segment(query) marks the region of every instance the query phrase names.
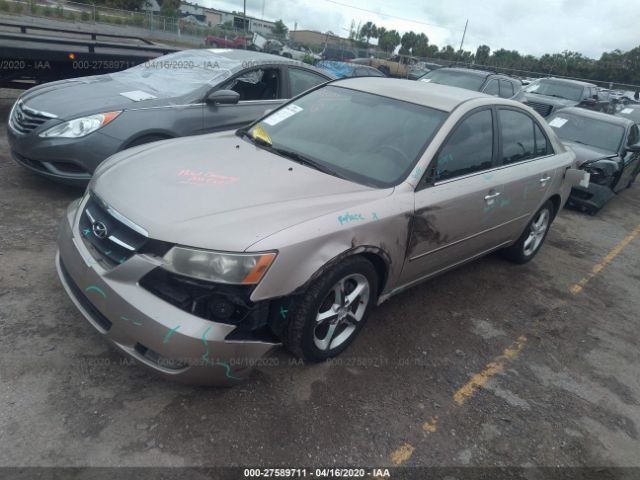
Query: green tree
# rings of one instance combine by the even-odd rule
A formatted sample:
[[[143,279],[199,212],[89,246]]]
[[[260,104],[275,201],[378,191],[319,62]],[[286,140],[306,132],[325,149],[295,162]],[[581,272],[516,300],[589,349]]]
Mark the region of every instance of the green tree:
[[[475,62],[481,65],[485,65],[488,63],[490,54],[490,47],[486,45],[481,45],[477,48],[475,56]]]
[[[388,53],[393,52],[397,46],[401,44],[401,38],[399,33],[395,30],[385,31],[383,36],[379,38],[378,44],[380,48],[384,51]]]
[[[289,30],[288,28],[281,19],[275,22],[272,32],[275,36],[281,39],[282,39],[286,38]]]
[[[377,35],[377,27],[371,22],[369,21],[360,27],[359,34],[359,38],[357,38],[361,40],[366,38],[366,44],[369,45],[370,40],[373,36],[374,39]]]
[[[410,54],[412,49],[415,45],[417,41],[417,35],[412,30],[403,34],[401,38],[401,47],[399,53],[407,55]]]

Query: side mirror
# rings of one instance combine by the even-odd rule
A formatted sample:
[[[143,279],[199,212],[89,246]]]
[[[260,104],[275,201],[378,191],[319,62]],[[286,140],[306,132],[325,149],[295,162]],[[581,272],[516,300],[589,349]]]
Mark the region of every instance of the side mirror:
[[[629,145],[626,148],[627,152],[638,153],[640,152],[640,143],[635,143],[637,144]]]
[[[237,104],[240,98],[240,94],[232,90],[219,90],[211,92],[207,97],[205,102],[208,104]]]

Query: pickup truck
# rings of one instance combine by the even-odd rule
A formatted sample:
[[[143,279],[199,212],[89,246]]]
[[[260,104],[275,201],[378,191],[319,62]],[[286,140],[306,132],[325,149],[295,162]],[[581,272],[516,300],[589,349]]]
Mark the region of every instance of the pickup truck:
[[[612,113],[614,109],[608,95],[601,94],[595,84],[574,80],[549,77],[536,80],[525,87],[525,102],[542,116],[546,117],[559,109],[569,107],[579,107],[608,113]]]
[[[245,44],[247,46],[251,45],[251,37],[236,36],[234,39],[230,40],[229,39],[212,35],[206,37],[205,43],[210,46],[214,48],[245,48]]]
[[[395,55],[387,59],[371,58],[370,57],[368,65],[374,68],[376,68],[387,76],[406,78],[409,76],[409,72],[419,67],[420,61],[418,58],[405,55]]]

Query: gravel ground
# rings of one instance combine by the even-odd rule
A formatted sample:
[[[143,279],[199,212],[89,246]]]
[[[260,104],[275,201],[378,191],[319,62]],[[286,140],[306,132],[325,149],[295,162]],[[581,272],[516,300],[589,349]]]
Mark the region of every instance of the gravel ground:
[[[560,213],[538,258],[525,266],[514,266],[494,255],[458,269],[393,298],[374,312],[360,337],[338,363],[298,366],[284,350],[272,354],[278,366],[256,369],[247,381],[231,389],[190,387],[161,380],[136,365],[130,365],[93,330],[65,295],[54,270],[56,229],[66,205],[82,192],[45,181],[12,162],[5,136],[6,118],[16,92],[0,89],[0,466],[244,466],[249,465],[312,466],[640,466],[640,314],[640,238],[632,238],[578,293],[570,290],[640,224],[640,185],[617,196],[594,218],[568,209]]]

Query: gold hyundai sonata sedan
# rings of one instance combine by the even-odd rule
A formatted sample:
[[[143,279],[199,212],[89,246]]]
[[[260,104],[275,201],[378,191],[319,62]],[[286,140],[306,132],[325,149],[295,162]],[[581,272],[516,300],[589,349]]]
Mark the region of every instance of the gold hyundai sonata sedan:
[[[60,228],[57,267],[61,281],[73,302],[98,332],[126,354],[169,378],[203,384],[231,385],[244,377],[266,352],[281,344],[303,360],[320,361],[340,354],[354,341],[372,308],[401,291],[452,268],[500,249],[509,260],[524,264],[538,253],[554,218],[583,174],[574,168],[574,153],[565,149],[539,115],[521,103],[443,85],[382,78],[352,78],[313,88],[243,129],[144,145],[116,154],[98,168],[83,198],[71,204]]]

